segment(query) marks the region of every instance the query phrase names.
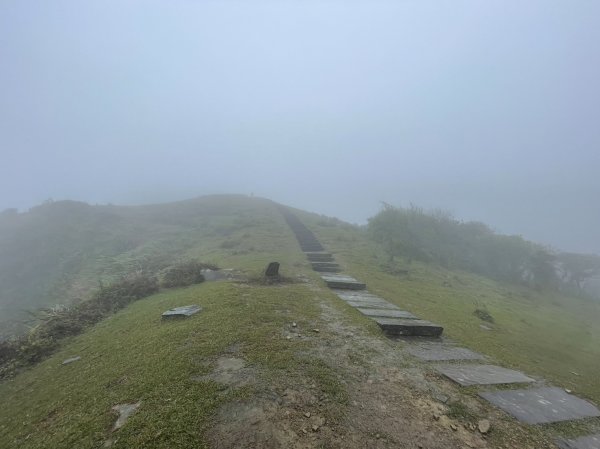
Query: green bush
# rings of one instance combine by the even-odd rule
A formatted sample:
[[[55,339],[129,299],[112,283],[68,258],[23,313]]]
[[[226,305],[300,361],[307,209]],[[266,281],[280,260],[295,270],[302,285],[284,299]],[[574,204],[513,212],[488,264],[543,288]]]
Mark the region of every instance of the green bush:
[[[164,274],[162,282],[162,286],[167,288],[176,287],[182,287],[203,282],[205,279],[201,271],[207,269],[216,270],[219,268],[213,265],[200,262],[196,260],[190,260],[188,261],[181,262],[169,268]]]

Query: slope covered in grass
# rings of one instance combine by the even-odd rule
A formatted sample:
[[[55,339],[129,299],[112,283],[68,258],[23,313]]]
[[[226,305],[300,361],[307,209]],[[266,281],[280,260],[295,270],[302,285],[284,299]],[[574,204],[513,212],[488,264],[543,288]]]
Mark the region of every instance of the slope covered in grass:
[[[268,200],[230,195],[215,195],[174,203],[134,207],[112,206],[91,206],[84,203],[64,201],[41,205],[23,214],[9,213],[0,214],[0,336],[15,330],[15,323],[21,323],[29,318],[27,311],[55,304],[67,304],[87,297],[100,281],[108,282],[122,275],[141,270],[156,272],[180,259],[195,258],[222,266],[235,262],[236,266],[247,268],[269,261],[265,254],[290,242],[280,238],[288,231],[278,212]]]
[[[327,248],[336,254],[336,259],[345,267],[347,272],[366,282],[370,290],[424,318],[442,324],[445,328],[444,334],[507,365],[546,379],[600,403],[600,384],[597,379],[600,364],[600,302],[576,297],[566,296],[558,292],[540,291],[515,284],[499,282],[467,272],[443,269],[432,264],[408,263],[400,259],[392,263],[383,248],[373,242],[364,230],[329,219],[299,212],[301,216]],[[495,323],[484,322],[474,314],[476,309],[488,311]],[[403,274],[403,270],[409,270],[409,275]]]

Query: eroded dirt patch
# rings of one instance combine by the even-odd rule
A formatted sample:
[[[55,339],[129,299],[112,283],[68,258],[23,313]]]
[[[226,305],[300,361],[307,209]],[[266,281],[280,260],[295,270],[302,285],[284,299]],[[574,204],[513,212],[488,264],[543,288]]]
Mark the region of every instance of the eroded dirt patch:
[[[510,422],[499,412],[484,406],[476,399],[461,392],[409,356],[400,343],[370,333],[364,328],[352,323],[328,298],[317,295],[315,299],[322,309],[321,319],[306,329],[295,327],[282,330],[281,338],[287,338],[295,332],[305,335],[314,327],[321,331],[311,334],[310,348],[297,352],[299,358],[316,360],[332,368],[344,390],[344,399],[332,397],[308,379],[282,375],[270,378],[268,382],[255,376],[255,393],[250,399],[228,403],[221,408],[207,436],[212,448],[350,448],[401,448],[442,449],[523,447],[550,448],[555,446],[541,437],[532,439],[520,425]],[[240,362],[224,356],[211,376],[220,376],[223,384],[238,376],[229,371],[240,372],[245,369]],[[489,418],[493,424],[490,434],[482,435],[475,426],[478,418]],[[458,417],[451,415],[453,404],[459,404],[466,414]],[[311,285],[311,290],[318,294],[319,288]]]

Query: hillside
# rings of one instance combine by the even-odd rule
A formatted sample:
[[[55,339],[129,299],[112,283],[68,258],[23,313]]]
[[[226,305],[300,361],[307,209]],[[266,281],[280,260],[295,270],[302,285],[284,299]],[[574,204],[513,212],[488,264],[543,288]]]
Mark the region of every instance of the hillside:
[[[209,282],[186,288],[165,290],[134,303],[80,335],[67,340],[56,354],[0,385],[0,448],[95,448],[283,447],[384,448],[487,448],[516,447],[552,448],[554,437],[599,431],[600,420],[539,427],[521,424],[478,398],[476,389],[460,389],[408,353],[406,343],[386,338],[376,325],[334,295],[309,266],[275,202],[239,196],[213,196],[174,204],[128,208],[56,203],[22,215],[32,223],[21,232],[23,242],[43,231],[43,220],[65,218],[102,231],[82,251],[81,265],[34,264],[50,286],[65,278],[62,289],[74,298],[78,287],[83,292],[130,269],[142,266],[160,268],[180,259],[193,257],[241,272],[240,280]],[[444,326],[444,335],[498,363],[573,390],[579,396],[600,402],[596,373],[600,368],[600,335],[595,325],[600,317],[599,303],[495,281],[480,276],[419,263],[391,268],[384,249],[373,242],[363,230],[334,219],[293,210],[350,274],[369,283],[369,290],[410,311]],[[85,233],[75,226],[42,249],[30,245],[31,257],[71,257],[66,248],[77,248]],[[168,308],[199,303],[203,311],[183,321],[161,322],[160,314]],[[255,281],[268,262],[278,260],[287,282],[270,286]],[[121,430],[111,431],[116,419],[114,405],[140,403],[138,410]],[[482,418],[492,421],[492,431],[484,435],[473,429]],[[115,248],[111,236],[135,240],[136,246]],[[483,321],[472,313],[477,308],[487,309],[495,323]],[[61,362],[76,355],[82,359],[66,366]],[[52,304],[59,296],[48,295],[45,300]],[[16,226],[2,228],[16,236]]]
[[[192,200],[166,204],[130,207],[116,206],[91,206],[81,202],[63,201],[45,204],[19,214],[13,212],[0,214],[0,335],[24,328],[19,324],[32,320],[28,311],[57,304],[69,304],[85,298],[101,282],[106,282],[136,270],[157,271],[171,264],[176,260],[194,257],[220,265],[234,257],[238,266],[247,267],[250,259],[265,260],[263,253],[273,249],[278,239],[265,238],[259,245],[248,240],[248,233],[257,229],[259,234],[268,235],[276,214],[269,201],[241,196],[226,195],[204,197]],[[247,257],[249,252],[253,253],[252,258]]]

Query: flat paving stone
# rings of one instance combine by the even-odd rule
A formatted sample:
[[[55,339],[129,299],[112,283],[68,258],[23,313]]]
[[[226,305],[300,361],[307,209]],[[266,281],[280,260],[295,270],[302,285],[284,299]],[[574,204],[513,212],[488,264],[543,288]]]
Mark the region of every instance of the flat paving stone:
[[[388,302],[384,299],[367,292],[366,294],[365,290],[349,290],[355,293],[365,292],[365,295],[345,295],[341,293],[336,292],[337,297],[345,301],[367,302],[372,303],[379,303],[384,304]]]
[[[374,317],[373,318],[379,326],[386,334],[393,335],[416,336],[430,336],[437,337],[441,335],[443,331],[443,327],[424,320],[414,319],[388,318]]]
[[[568,394],[562,389],[554,387],[547,387],[537,389],[482,392],[480,396],[513,416],[520,421],[529,424],[538,424],[572,420],[600,416],[600,410],[592,404],[575,396]]]
[[[556,442],[560,449],[600,449],[600,434],[596,434],[594,435],[586,436],[575,439],[561,439]]]
[[[340,267],[339,264],[338,264],[334,262],[324,261],[310,261],[311,265],[313,268],[316,267],[333,267],[338,268]]]
[[[358,291],[338,289],[332,289],[333,292],[341,298],[345,300],[358,300],[359,298],[370,299],[375,298],[380,300],[384,299],[376,295],[365,290]]]
[[[188,317],[192,315],[197,313],[202,310],[200,306],[196,305],[190,305],[188,306],[177,307],[166,311],[162,314],[162,318],[164,319],[179,318]]]
[[[368,308],[358,307],[357,310],[363,314],[370,317],[379,317],[396,318],[413,319],[417,319],[417,317],[411,313],[403,310],[386,309]]]
[[[479,360],[485,358],[481,355],[466,348],[443,344],[430,343],[423,345],[412,345],[406,350],[412,355],[424,361],[441,361],[464,360]]]
[[[535,380],[526,376],[521,372],[494,365],[447,365],[434,368],[439,372],[462,386],[481,385],[507,384],[516,383],[525,383],[534,382]]]
[[[328,287],[336,289],[346,289],[361,290],[366,288],[366,284],[359,281],[347,275],[342,275],[328,274],[326,275],[321,275],[322,278],[326,283]]]
[[[347,304],[353,307],[366,309],[371,308],[376,309],[397,310],[401,310],[400,308],[394,305],[389,303],[373,302],[351,301],[346,301]]]
[[[313,271],[315,271],[321,273],[337,273],[341,271],[340,266],[336,267],[330,266],[331,267],[323,266],[315,266],[317,267],[313,267]]]

